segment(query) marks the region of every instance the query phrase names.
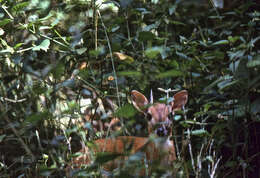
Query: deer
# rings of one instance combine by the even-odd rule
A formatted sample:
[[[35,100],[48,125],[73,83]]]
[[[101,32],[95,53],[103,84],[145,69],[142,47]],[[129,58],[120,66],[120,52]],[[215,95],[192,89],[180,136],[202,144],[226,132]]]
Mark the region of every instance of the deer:
[[[170,114],[173,116],[177,110],[181,110],[184,107],[188,100],[188,94],[187,90],[182,90],[175,94],[170,102],[166,103],[153,103],[153,97],[151,93],[150,103],[147,98],[141,93],[135,90],[131,91],[131,99],[134,107],[139,111],[144,114],[147,124],[149,137],[125,136],[119,136],[112,138],[108,138],[98,139],[93,142],[94,146],[92,147],[87,146],[80,150],[81,155],[73,159],[69,167],[79,168],[83,165],[89,165],[94,162],[93,154],[106,153],[116,155],[116,159],[106,162],[102,167],[104,171],[110,174],[114,170],[121,167],[125,163],[130,160],[131,162],[131,156],[138,154],[143,156],[139,162],[146,162],[145,166],[132,174],[140,176],[150,175],[149,170],[153,162],[157,162],[161,166],[168,169],[171,169],[174,161],[176,160],[176,156],[174,142],[171,138],[172,136],[172,120],[169,116]],[[144,168],[148,166],[148,170]]]

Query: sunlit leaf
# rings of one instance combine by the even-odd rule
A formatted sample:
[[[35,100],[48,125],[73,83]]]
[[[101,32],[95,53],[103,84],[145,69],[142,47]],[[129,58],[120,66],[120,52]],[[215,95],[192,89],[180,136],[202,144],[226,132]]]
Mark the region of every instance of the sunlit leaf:
[[[3,141],[6,136],[5,134],[1,135],[0,136],[0,143]]]
[[[214,7],[219,8],[223,8],[224,6],[224,0],[212,0]]]
[[[134,62],[134,58],[125,54],[118,52],[113,52],[113,56],[122,61],[126,61],[124,62],[130,63]]]
[[[12,10],[17,12],[18,11],[22,10],[23,9],[29,5],[29,2],[21,2],[23,3],[18,3],[14,6],[13,6]]]
[[[239,38],[241,37],[237,36],[232,37],[234,36],[228,36],[228,39],[231,43],[235,43],[237,40],[241,39]]]
[[[17,43],[14,47],[14,49],[17,49],[21,47],[24,43]]]
[[[4,26],[9,23],[13,21],[10,19],[3,19],[5,20],[1,20],[0,23],[0,27]]]
[[[148,32],[154,29],[157,29],[160,24],[160,21],[156,21],[155,23],[145,26],[143,29],[144,32]],[[140,36],[140,33],[139,34]]]
[[[175,13],[177,6],[175,3],[173,6],[172,4],[169,8],[169,13],[171,16],[174,12]]]
[[[260,40],[260,36],[259,36],[255,38],[250,41],[249,44],[250,47],[254,47],[256,42],[259,40]]]
[[[0,36],[1,36],[5,33],[3,29],[1,27],[0,29]]]
[[[199,136],[208,135],[209,133],[204,129],[200,129],[196,130],[192,130],[191,132],[191,135]],[[186,134],[188,134],[187,130],[185,133]]]
[[[161,46],[154,46],[156,47],[152,47],[145,50],[145,55],[149,58],[154,59],[152,58],[157,58],[159,54],[161,55],[162,59],[164,59],[168,57],[168,53],[170,50],[169,48]]]
[[[77,54],[81,55],[85,53],[87,50],[87,48],[79,48],[81,49],[76,49]]]
[[[50,42],[50,40],[48,39],[46,39],[42,41],[40,45],[36,46],[31,50],[36,51],[44,50],[46,53],[49,48]]]
[[[244,55],[246,51],[244,50],[239,50],[237,51],[236,51],[232,52],[234,51],[229,51],[227,52],[230,59],[231,60],[233,60],[241,57],[244,56]]]
[[[111,31],[112,32],[116,32],[119,28],[120,30],[120,26],[116,26],[112,28]]]
[[[215,42],[211,45],[225,45],[229,44],[229,41],[227,40],[221,40],[216,42]]]

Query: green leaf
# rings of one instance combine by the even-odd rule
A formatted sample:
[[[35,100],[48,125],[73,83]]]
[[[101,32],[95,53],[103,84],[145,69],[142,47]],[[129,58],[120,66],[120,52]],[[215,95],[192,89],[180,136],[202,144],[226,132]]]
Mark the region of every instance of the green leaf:
[[[121,27],[118,25],[114,27],[111,29],[111,32],[115,32]]]
[[[165,47],[161,46],[154,46],[156,47],[149,48],[145,50],[145,55],[149,58],[153,59],[155,58],[160,54],[163,59],[166,59],[164,58],[168,57],[168,51],[170,51],[170,48]]]
[[[174,115],[174,120],[177,121],[181,119],[182,118],[181,115]]]
[[[214,46],[215,45],[224,45],[229,44],[229,41],[227,40],[221,40],[216,42],[215,41],[212,45]]]
[[[134,116],[136,112],[136,111],[132,105],[131,104],[127,104],[123,106],[118,109],[115,113],[116,116],[118,117],[129,118]]]
[[[143,28],[143,31],[148,32],[149,32],[154,29],[157,29],[159,27],[160,23],[160,21],[156,21],[155,23],[148,25]]]
[[[258,56],[255,56],[253,60],[252,60],[247,63],[247,67],[250,68],[255,67],[260,65],[260,55],[256,55]]]
[[[117,73],[119,77],[120,76],[126,76],[137,77],[142,75],[142,73],[137,71],[122,71]]]
[[[26,125],[30,124],[28,125],[35,125],[40,121],[48,118],[49,117],[49,113],[47,112],[38,112],[40,113],[36,113],[32,114],[25,119],[24,124]]]
[[[10,19],[3,19],[5,20],[1,20],[0,23],[0,27],[4,26],[9,23],[13,21]]]
[[[232,37],[234,36],[228,36],[228,39],[230,43],[234,43],[238,40],[241,38],[238,36]]]
[[[24,9],[24,8],[28,6],[30,2],[21,2],[23,3],[18,3],[14,6],[13,6],[12,10],[16,12],[17,12]]]
[[[174,69],[172,70],[168,70],[170,71],[163,72],[157,75],[156,78],[163,78],[172,77],[176,77],[183,76],[183,72],[179,70]]]
[[[182,25],[184,26],[187,25],[179,21],[173,21],[175,20],[169,22],[175,25]]]
[[[100,46],[96,49],[98,50],[90,50],[89,52],[90,56],[95,57],[99,57],[97,56],[101,55],[105,53],[105,47],[104,46]]]
[[[229,75],[224,75],[226,76],[223,76],[217,79],[206,87],[206,88],[203,90],[207,92],[208,91],[214,87],[219,83],[225,80],[231,80],[233,77]]]
[[[193,130],[191,131],[191,135],[199,136],[208,135],[209,134],[206,130],[202,129],[197,129],[199,130]],[[185,134],[189,133],[187,131],[186,130]]]
[[[149,58],[153,59],[157,57],[160,53],[160,52],[161,51],[156,48],[150,48],[146,50],[145,51],[145,55]]]
[[[238,79],[247,79],[249,77],[250,73],[249,69],[247,68],[247,64],[248,60],[246,58],[242,58],[238,60],[238,64],[236,64],[237,66],[235,72],[235,78]]]
[[[33,84],[33,88],[32,89],[34,93],[38,95],[42,94],[47,91],[47,88],[42,84],[44,83],[38,82],[34,82]]]
[[[249,44],[250,47],[254,47],[256,42],[259,40],[260,40],[260,36],[259,36],[255,38],[250,41]]]
[[[1,135],[0,136],[0,143],[3,141],[6,136],[5,134]]]
[[[219,85],[217,85],[220,90],[222,90],[230,87],[235,84],[239,82],[239,80],[233,80],[235,81],[229,80],[225,80],[219,83],[217,84]]]
[[[50,40],[48,39],[46,39],[42,41],[40,45],[36,46],[33,48],[32,49],[33,51],[37,51],[44,50],[46,53],[49,48],[50,42]]]
[[[138,36],[138,40],[143,42],[148,41],[152,41],[155,37],[155,36],[152,32],[148,31],[141,31],[143,32],[139,32]]]
[[[23,45],[25,43],[17,43],[14,47],[14,49],[17,49]]]
[[[172,4],[169,8],[169,15],[173,15],[171,14],[175,13],[177,6],[175,3],[173,6]]]
[[[79,48],[81,49],[76,49],[77,54],[81,55],[87,51],[87,48]]]
[[[190,62],[191,60],[192,59],[183,53],[176,51],[176,54],[180,57],[184,59],[188,59]]]
[[[121,61],[123,61],[130,64],[134,62],[134,58],[128,55],[118,52],[113,52],[113,56],[117,59]]]
[[[237,58],[241,58],[243,55],[244,57],[244,55],[246,51],[244,50],[239,50],[234,52],[232,51],[228,51],[227,53],[231,61],[232,60],[237,59]]]

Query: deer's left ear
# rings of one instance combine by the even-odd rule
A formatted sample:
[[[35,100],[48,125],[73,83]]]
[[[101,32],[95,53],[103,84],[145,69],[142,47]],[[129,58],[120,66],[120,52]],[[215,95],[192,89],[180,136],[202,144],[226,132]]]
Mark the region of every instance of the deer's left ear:
[[[147,111],[147,106],[149,103],[146,97],[141,93],[135,90],[132,90],[131,93],[131,97],[133,104],[138,111],[139,109],[139,111],[144,113],[144,115]]]
[[[188,100],[188,94],[187,90],[183,90],[177,93],[172,97],[174,97],[174,101],[172,103],[172,109],[173,111],[180,110],[184,107]]]

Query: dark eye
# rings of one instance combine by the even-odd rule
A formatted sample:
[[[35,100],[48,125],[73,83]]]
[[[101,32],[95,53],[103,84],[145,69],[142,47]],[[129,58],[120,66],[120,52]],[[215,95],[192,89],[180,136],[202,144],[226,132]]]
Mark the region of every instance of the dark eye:
[[[146,117],[148,120],[149,122],[152,118],[152,115],[149,113],[147,113]]]

